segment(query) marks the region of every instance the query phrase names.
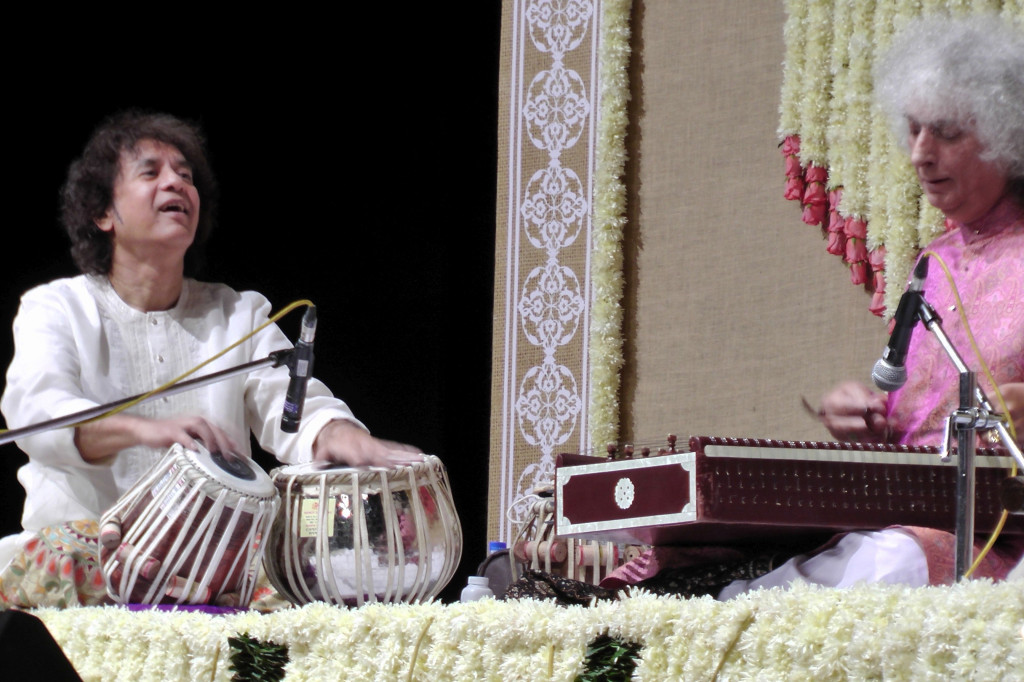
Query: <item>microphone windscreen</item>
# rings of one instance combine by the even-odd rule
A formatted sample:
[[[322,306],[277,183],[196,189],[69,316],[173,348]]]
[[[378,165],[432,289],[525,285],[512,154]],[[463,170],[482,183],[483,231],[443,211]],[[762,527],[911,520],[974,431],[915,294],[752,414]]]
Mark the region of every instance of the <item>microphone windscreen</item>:
[[[907,379],[907,372],[905,366],[895,366],[887,362],[883,359],[879,359],[875,364],[872,373],[872,379],[877,387],[883,391],[890,392],[897,390],[904,385]]]

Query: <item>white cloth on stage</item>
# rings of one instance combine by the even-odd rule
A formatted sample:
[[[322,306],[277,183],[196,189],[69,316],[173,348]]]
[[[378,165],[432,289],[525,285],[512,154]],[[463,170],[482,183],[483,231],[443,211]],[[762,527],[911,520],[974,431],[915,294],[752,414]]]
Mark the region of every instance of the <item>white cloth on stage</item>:
[[[168,382],[245,336],[268,319],[272,305],[256,292],[237,292],[224,285],[186,280],[178,303],[168,311],[140,312],[122,301],[104,277],[82,275],[41,285],[25,293],[14,324],[15,353],[7,374],[7,384],[0,406],[10,429],[25,427],[149,391]],[[233,438],[248,457],[250,428],[262,447],[287,464],[311,460],[313,442],[323,426],[333,419],[346,419],[358,424],[348,407],[316,379],[309,382],[302,423],[297,434],[285,434],[278,425],[289,378],[287,367],[265,368],[176,395],[156,399],[129,409],[127,413],[150,418],[198,415],[217,425]],[[74,428],[61,428],[16,441],[30,459],[17,475],[27,493],[22,522],[25,533],[0,540],[0,567],[5,566],[26,538],[41,528],[77,519],[97,519],[148,470],[165,455],[165,451],[140,446],[130,448],[101,463],[84,462],[74,445]],[[208,374],[267,357],[272,352],[293,346],[277,325],[271,325],[192,376]]]
[[[925,586],[929,584],[929,573],[926,555],[912,534],[899,528],[891,528],[880,531],[859,531],[846,534],[832,547],[814,555],[801,555],[794,557],[778,568],[753,580],[737,580],[726,586],[718,595],[718,600],[726,600],[748,591],[764,588],[787,587],[797,580],[829,587],[850,587],[863,583],[884,583],[914,586]]]

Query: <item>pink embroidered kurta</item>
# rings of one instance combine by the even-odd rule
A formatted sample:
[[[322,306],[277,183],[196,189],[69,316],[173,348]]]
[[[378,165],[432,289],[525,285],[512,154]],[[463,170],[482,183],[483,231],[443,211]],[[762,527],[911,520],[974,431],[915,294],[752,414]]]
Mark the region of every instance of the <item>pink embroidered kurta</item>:
[[[997,384],[1024,381],[1024,209],[1006,198],[983,218],[969,225],[961,225],[934,240],[922,253],[933,252],[946,264],[961,298],[964,312],[981,353]],[[959,406],[959,374],[933,334],[920,326],[914,332],[907,359],[908,380],[904,387],[889,396],[889,419],[896,427],[895,438],[904,444],[938,445],[942,440],[945,418]],[[985,377],[965,332],[952,289],[942,268],[932,257],[924,287],[924,296],[942,319],[942,327],[968,367],[977,373],[977,381],[995,407],[999,408],[991,382]],[[954,536],[941,531],[909,527],[927,556],[931,585],[952,582]],[[1001,578],[1019,561],[1024,542],[1017,537],[1002,539],[979,567],[974,575]]]
[[[962,225],[934,240],[924,251],[935,253],[947,266],[961,298],[963,309],[982,355],[998,384],[1024,381],[1024,209],[1005,198],[985,217],[970,225]],[[895,436],[901,444],[936,445],[941,441],[945,418],[958,407],[959,374],[934,336],[920,324],[914,330],[906,363],[908,378],[904,387],[889,396],[889,421],[897,427]],[[969,368],[976,372],[978,384],[998,409],[994,389],[983,373],[965,332],[951,287],[942,268],[933,256],[930,262],[923,295],[941,318],[943,328]]]

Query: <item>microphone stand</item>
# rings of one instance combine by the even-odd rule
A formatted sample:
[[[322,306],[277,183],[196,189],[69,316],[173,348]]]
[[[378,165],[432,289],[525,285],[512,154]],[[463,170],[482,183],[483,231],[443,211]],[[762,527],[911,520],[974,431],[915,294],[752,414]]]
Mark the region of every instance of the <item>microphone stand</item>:
[[[981,388],[977,386],[975,373],[968,368],[941,326],[941,319],[925,299],[923,293],[917,292],[917,315],[927,329],[934,334],[960,375],[959,393],[960,405],[947,421],[946,437],[940,447],[941,459],[948,462],[949,456],[948,448],[952,430],[956,432],[958,449],[957,476],[955,575],[957,582],[964,577],[972,561],[973,556],[975,477],[975,431],[995,429],[1001,441],[1020,468],[1024,470],[1024,456],[1006,428],[1007,417],[996,412]]]
[[[0,433],[0,445],[12,442],[19,438],[26,437],[54,429],[68,426],[93,419],[119,407],[135,402],[144,403],[156,398],[173,395],[221,381],[230,377],[266,367],[279,367],[290,362],[295,349],[285,349],[270,353],[266,358],[254,361],[178,383],[158,392],[145,393],[25,427]]]

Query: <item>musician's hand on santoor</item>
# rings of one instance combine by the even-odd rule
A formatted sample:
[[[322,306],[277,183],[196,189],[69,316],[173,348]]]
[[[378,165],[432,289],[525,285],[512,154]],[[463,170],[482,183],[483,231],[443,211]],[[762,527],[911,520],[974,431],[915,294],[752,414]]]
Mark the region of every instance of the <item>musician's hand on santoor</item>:
[[[356,424],[345,420],[334,420],[323,427],[314,442],[313,453],[313,461],[325,461],[353,466],[378,466],[387,467],[424,461],[422,451],[413,446],[375,438]]]
[[[236,442],[222,429],[200,416],[186,416],[164,419],[153,419],[131,415],[119,414],[98,421],[84,424],[76,428],[75,443],[83,459],[93,462],[99,461],[129,447],[140,445],[158,448],[167,448],[176,443],[181,443],[185,448],[195,449],[199,441],[211,452],[237,452],[239,448]]]
[[[1024,382],[1016,382],[1003,384],[999,386],[999,391],[1002,396],[1014,426],[1016,433],[1016,438],[1018,443],[1024,443]]]
[[[851,381],[840,384],[824,395],[818,413],[823,423],[833,436],[842,442],[885,442],[888,435],[888,423],[886,417],[886,396],[876,393],[861,383]]]

